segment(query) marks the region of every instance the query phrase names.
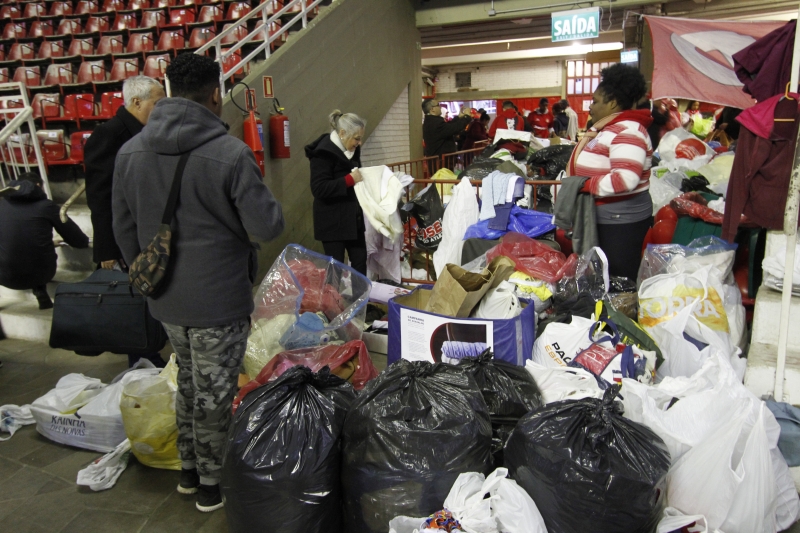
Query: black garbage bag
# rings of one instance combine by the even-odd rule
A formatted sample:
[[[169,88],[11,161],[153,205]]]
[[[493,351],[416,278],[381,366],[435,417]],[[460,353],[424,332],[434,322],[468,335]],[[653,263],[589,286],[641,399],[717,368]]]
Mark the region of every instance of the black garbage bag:
[[[593,399],[569,400],[551,403],[527,415],[520,421],[510,437],[505,450],[505,464],[511,475],[531,496],[541,513],[549,533],[654,533],[662,515],[666,493],[666,475],[670,466],[670,455],[664,442],[649,429],[622,417],[622,404],[614,401],[620,386],[614,385],[607,390],[602,400]]]
[[[442,238],[442,220],[444,213],[444,209],[440,195],[435,185],[431,184],[421,191],[416,197],[401,208],[401,215],[413,217],[417,223],[417,233],[415,241],[415,247],[435,252]]]
[[[555,180],[561,171],[565,171],[575,145],[556,145],[544,148],[534,153],[528,158],[528,162],[534,167],[544,168],[545,172],[543,179],[550,180]]]
[[[486,150],[491,149],[492,151],[488,157],[475,157],[472,162],[459,176],[459,178],[466,177],[474,181],[480,181],[497,169],[505,161],[498,159],[494,159],[490,157],[494,152],[494,148],[489,146]]]
[[[340,472],[341,457],[340,436],[347,410],[356,397],[352,385],[330,373],[327,366],[315,375],[308,367],[297,366],[288,370],[276,380],[260,387],[245,396],[235,414],[230,427],[222,468],[221,486],[229,528],[232,533],[247,533],[266,530],[287,533],[305,533],[315,531],[338,533],[342,531]]]
[[[564,276],[556,282],[553,298],[553,306],[556,314],[569,313],[582,315],[580,310],[593,307],[595,301],[603,298],[606,292],[604,260],[594,248],[578,258],[573,267],[568,268]]]
[[[492,450],[495,466],[503,466],[503,449],[511,432],[523,416],[542,405],[541,393],[530,373],[523,367],[500,360],[494,359],[492,351],[488,349],[477,358],[463,358],[457,366],[474,377],[488,407],[493,431]]]
[[[485,474],[491,470],[491,425],[488,409],[474,378],[457,366],[400,360],[389,367],[375,379],[369,382],[349,411],[345,423],[342,442],[343,455],[342,474],[344,497],[345,529],[346,533],[387,533],[389,521],[399,515],[418,517],[428,516],[440,509],[458,475],[465,472],[481,472]]]

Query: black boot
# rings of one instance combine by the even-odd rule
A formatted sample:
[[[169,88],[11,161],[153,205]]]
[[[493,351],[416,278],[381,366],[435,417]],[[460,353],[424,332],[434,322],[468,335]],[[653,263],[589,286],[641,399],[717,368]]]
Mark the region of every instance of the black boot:
[[[41,286],[33,289],[33,293],[36,297],[38,301],[40,310],[50,309],[53,308],[53,303],[46,290],[46,286]]]

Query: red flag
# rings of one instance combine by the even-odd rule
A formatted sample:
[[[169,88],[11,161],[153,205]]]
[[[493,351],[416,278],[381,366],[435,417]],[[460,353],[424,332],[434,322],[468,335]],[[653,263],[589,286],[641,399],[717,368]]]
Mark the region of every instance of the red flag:
[[[765,35],[783,26],[786,22],[743,22],[713,21],[646,16],[653,42],[654,64],[652,95],[653,99],[668,98],[688,99],[745,109],[753,105],[755,101],[741,90],[743,85],[736,76],[732,56]]]

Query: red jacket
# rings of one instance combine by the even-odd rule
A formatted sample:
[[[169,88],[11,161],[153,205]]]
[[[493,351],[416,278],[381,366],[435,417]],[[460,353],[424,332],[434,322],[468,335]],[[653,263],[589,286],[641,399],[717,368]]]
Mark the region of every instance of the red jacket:
[[[770,229],[783,229],[784,213],[795,150],[797,131],[800,124],[800,113],[797,100],[786,100],[781,103],[782,94],[766,100],[742,112],[737,119],[742,126],[737,144],[737,148],[726,196],[726,204],[722,232],[722,238],[731,242],[735,239],[742,214],[757,225]],[[795,122],[776,122],[775,118],[793,118]],[[793,98],[798,99],[800,95],[790,93]]]
[[[512,108],[500,111],[490,126],[489,133],[489,137],[493,142],[497,129],[514,129],[520,131],[524,131],[524,119]]]
[[[548,111],[542,114],[538,108],[528,115],[528,120],[533,131],[534,136],[540,138],[550,138],[550,129],[552,128],[554,121],[554,116]]]

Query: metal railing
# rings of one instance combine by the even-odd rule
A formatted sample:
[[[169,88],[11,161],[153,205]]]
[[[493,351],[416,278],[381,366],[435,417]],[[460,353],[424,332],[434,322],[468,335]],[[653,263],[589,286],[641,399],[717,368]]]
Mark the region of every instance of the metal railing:
[[[301,22],[304,29],[308,26],[308,15],[324,0],[285,0],[282,8],[270,16],[268,12],[273,7],[271,2],[267,1],[262,3],[245,16],[239,19],[228,28],[196,50],[196,54],[204,54],[213,47],[216,54],[215,59],[221,66],[220,85],[221,93],[223,97],[227,94],[226,82],[253,60],[263,53],[266,60],[271,56],[271,45],[282,38],[296,23]],[[264,25],[255,28],[233,45],[223,50],[223,40],[243,28],[247,30],[249,21],[261,16]],[[243,57],[237,53],[244,46],[253,41],[258,34],[264,31],[266,38],[247,55]],[[297,15],[284,24],[274,34],[270,30],[271,24],[280,20],[283,15],[294,12],[296,7],[302,7]],[[230,58],[239,58],[236,62],[228,62]]]
[[[32,168],[37,168],[42,179],[45,192],[48,198],[52,199],[52,195],[47,174],[47,169],[37,135],[35,123],[33,117],[33,109],[30,104],[25,84],[20,82],[0,83],[0,116],[2,116],[3,127],[0,131],[0,181],[5,188],[7,180],[17,180],[22,172],[31,172]]]

